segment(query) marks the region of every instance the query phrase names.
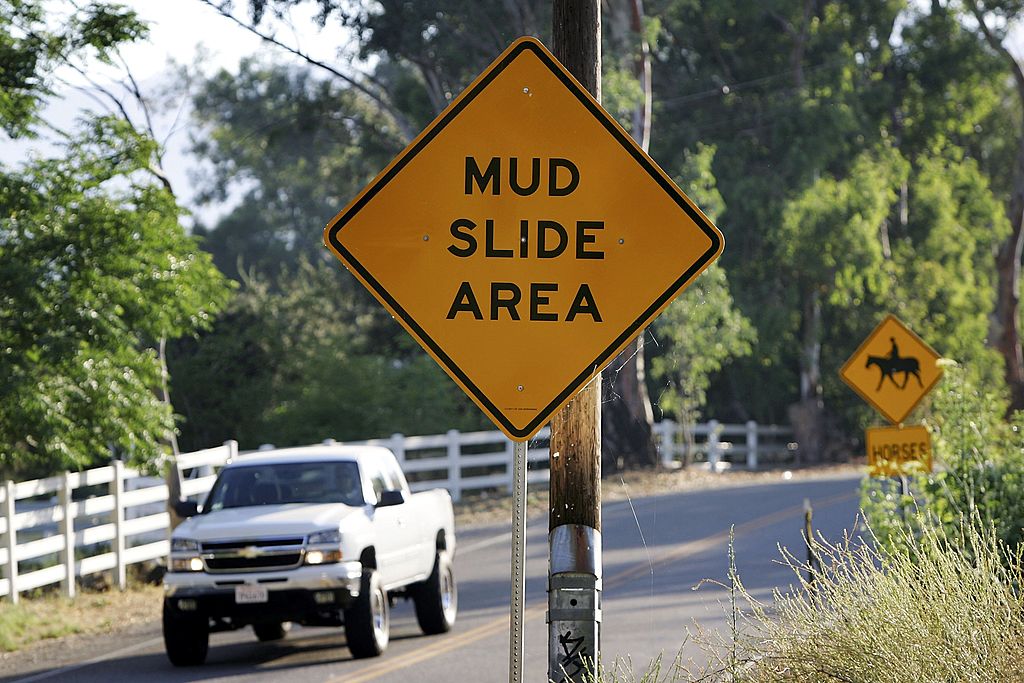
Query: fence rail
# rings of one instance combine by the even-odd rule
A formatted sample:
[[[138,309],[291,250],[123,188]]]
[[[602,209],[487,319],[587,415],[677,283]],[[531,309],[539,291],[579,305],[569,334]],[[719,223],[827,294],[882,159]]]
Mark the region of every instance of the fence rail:
[[[168,486],[162,479],[144,476],[117,460],[110,466],[23,482],[6,481],[0,489],[0,570],[0,594],[17,603],[20,593],[59,582],[67,596],[75,595],[76,579],[110,571],[112,583],[124,590],[128,565],[165,558],[169,552]],[[512,491],[512,444],[499,431],[463,432],[452,430],[442,435],[401,436],[351,443],[389,447],[398,458],[414,492],[445,487],[457,501],[467,492]],[[789,428],[748,423],[739,425],[711,422],[692,426],[688,436],[680,426],[667,419],[654,425],[661,463],[670,467],[689,452],[689,459],[719,470],[726,465],[756,467],[765,458],[793,458]],[[182,496],[196,499],[206,495],[215,480],[216,469],[239,454],[236,442],[231,440],[222,446],[177,456]],[[528,447],[528,485],[548,482],[549,432],[545,427]]]

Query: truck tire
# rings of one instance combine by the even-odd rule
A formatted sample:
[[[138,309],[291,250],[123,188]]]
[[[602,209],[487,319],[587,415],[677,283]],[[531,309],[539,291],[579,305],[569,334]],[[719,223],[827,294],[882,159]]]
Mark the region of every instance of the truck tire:
[[[457,586],[451,561],[445,551],[439,551],[436,556],[432,572],[428,579],[416,586],[413,595],[416,617],[422,631],[429,635],[445,633],[451,629],[456,619],[457,607]]]
[[[209,621],[204,615],[186,614],[170,609],[165,601],[163,611],[163,635],[167,657],[174,666],[180,667],[202,665],[206,660],[209,644]]]
[[[288,630],[288,622],[262,622],[253,624],[253,629],[257,639],[261,642],[270,642],[280,640],[284,638]]]
[[[375,570],[364,567],[359,594],[352,606],[344,610],[345,632],[348,647],[354,658],[376,657],[383,653],[389,641],[389,604],[388,597]]]

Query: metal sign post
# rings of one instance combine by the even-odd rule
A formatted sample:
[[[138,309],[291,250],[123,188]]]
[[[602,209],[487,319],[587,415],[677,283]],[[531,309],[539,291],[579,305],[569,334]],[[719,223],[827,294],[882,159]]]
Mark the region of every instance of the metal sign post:
[[[513,500],[511,578],[510,631],[510,652],[509,679],[510,683],[521,683],[523,668],[523,640],[525,585],[525,536],[526,502],[527,442],[515,442],[513,458]]]

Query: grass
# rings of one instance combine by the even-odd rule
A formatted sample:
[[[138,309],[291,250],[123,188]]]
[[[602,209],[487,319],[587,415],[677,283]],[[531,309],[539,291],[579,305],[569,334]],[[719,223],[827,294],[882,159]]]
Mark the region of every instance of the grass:
[[[789,556],[790,565],[799,571],[800,588],[787,594],[778,593],[769,607],[748,599],[751,609],[744,617],[746,628],[734,636],[733,651],[744,664],[738,673],[717,680],[749,681],[753,683],[818,683],[854,681],[889,683],[997,683],[1024,681],[1024,600],[1019,592],[1024,583],[1021,548],[1010,549],[978,521],[963,523],[954,536],[924,519],[918,537],[906,535],[893,546],[903,549],[884,555],[876,542],[848,540],[838,545],[816,544],[821,567],[811,585],[802,575],[808,568]]]
[[[661,657],[644,673],[634,673],[626,660],[617,660],[593,680],[603,683],[668,683],[678,681],[722,683],[1024,683],[1024,551],[1010,548],[979,521],[964,524],[953,534],[923,518],[918,536],[907,535],[887,547],[901,547],[900,551],[885,553],[876,539],[847,540],[834,546],[819,541],[815,545],[820,566],[810,584],[806,564],[784,552],[785,560],[794,571],[797,583],[787,592],[777,591],[769,604],[759,602],[743,589],[730,549],[730,634],[696,630],[689,635],[707,654],[707,663],[699,667],[676,660],[669,665]]]
[[[31,598],[24,596],[17,605],[5,601],[0,603],[0,652],[12,652],[46,640],[82,633],[102,633],[133,624],[152,620],[158,616],[163,593],[159,586],[138,585],[123,593],[117,591],[89,592],[81,593],[72,599],[50,593]]]

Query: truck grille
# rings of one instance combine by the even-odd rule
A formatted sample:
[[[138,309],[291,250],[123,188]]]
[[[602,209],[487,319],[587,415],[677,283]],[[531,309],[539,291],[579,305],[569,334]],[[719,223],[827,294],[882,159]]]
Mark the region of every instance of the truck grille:
[[[299,566],[302,560],[304,538],[299,537],[279,538],[246,539],[234,541],[203,542],[201,554],[208,571],[212,573],[283,569],[289,569]]]

